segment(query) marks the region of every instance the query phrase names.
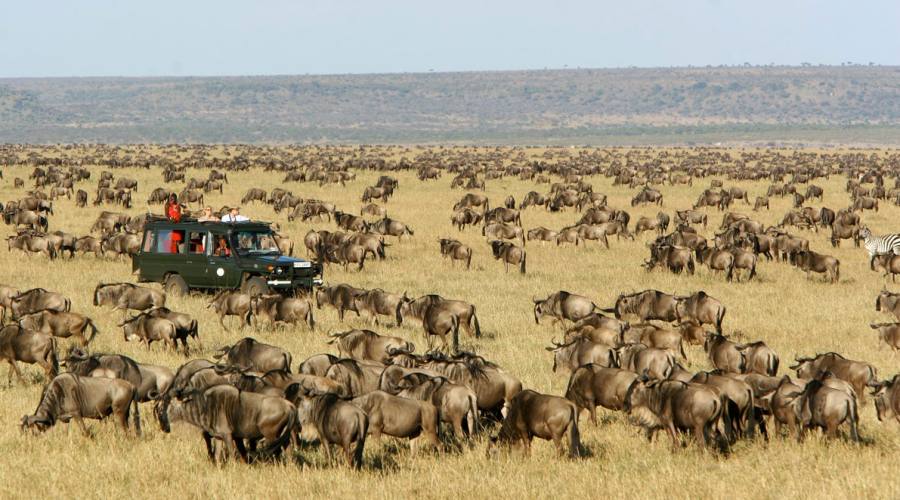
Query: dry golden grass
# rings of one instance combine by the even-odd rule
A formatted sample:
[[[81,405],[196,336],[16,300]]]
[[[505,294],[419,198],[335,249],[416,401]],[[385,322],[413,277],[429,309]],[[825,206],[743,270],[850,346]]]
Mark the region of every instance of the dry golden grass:
[[[519,498],[595,496],[688,498],[861,497],[898,498],[900,485],[895,469],[900,437],[897,425],[877,423],[872,403],[861,408],[863,446],[813,437],[802,443],[786,438],[738,443],[726,458],[691,447],[672,453],[665,438],[651,444],[620,414],[605,411],[599,428],[582,418],[582,439],[593,456],[577,461],[557,458],[550,442],[536,442],[532,458],[515,451],[488,460],[483,439],[464,452],[429,453],[412,459],[405,444],[387,439],[366,448],[366,467],[361,472],[325,465],[322,452],[312,447],[300,451],[298,464],[216,465],[209,464],[199,435],[185,427],[168,436],[160,431],[148,404],[142,407],[145,435],[139,439],[124,438],[110,422],[92,422],[95,439],[84,439],[74,426],[59,425],[40,437],[21,435],[18,420],[37,406],[40,390],[40,369],[26,367],[31,383],[0,387],[0,494],[4,497],[257,497],[320,496],[421,497],[497,496]],[[835,286],[805,279],[803,274],[785,264],[761,261],[757,282],[728,284],[702,267],[694,278],[640,269],[649,232],[635,242],[610,240],[612,249],[528,244],[528,274],[505,273],[476,228],[460,234],[449,225],[450,207],[464,192],[449,189],[450,177],[421,184],[412,173],[399,173],[400,188],[387,205],[390,216],[410,224],[416,236],[391,246],[385,262],[369,262],[360,274],[329,267],[325,280],[419,295],[433,292],[475,303],[486,336],[478,341],[463,336],[463,343],[502,365],[531,389],[562,395],[568,374],[550,372],[551,360],[544,347],[562,332],[547,323],[534,325],[531,299],[562,289],[591,296],[599,304],[610,304],[620,292],[653,288],[681,294],[703,289],[728,305],[725,331],[743,331],[747,340],[763,339],[781,355],[783,374],[795,355],[833,350],[874,364],[884,379],[897,371],[897,356],[887,348],[880,348],[867,323],[886,320],[872,307],[883,280],[868,269],[866,252],[845,242],[842,249],[831,249],[825,232],[805,234],[814,250],[833,254],[841,260],[841,282]],[[151,352],[124,340],[116,324],[122,315],[91,306],[91,292],[96,283],[131,279],[130,262],[84,256],[53,261],[0,250],[0,282],[24,288],[40,286],[66,294],[73,300],[73,310],[91,315],[102,329],[93,350],[122,353],[142,362],[176,367],[187,359],[155,345]],[[353,316],[342,326],[332,310],[317,310],[317,331],[299,327],[276,331],[223,332],[206,307],[209,296],[200,294],[169,301],[169,307],[198,317],[205,351],[194,356],[210,357],[215,349],[249,335],[292,351],[295,363],[314,353],[327,352],[325,332],[365,325]],[[349,212],[357,212],[362,191],[379,173],[363,171],[347,187],[292,184],[287,187],[300,196],[322,198]],[[282,174],[253,171],[230,174],[224,195],[211,195],[207,203],[216,206],[236,202],[248,187],[280,187]],[[75,209],[73,201],[59,201],[50,227],[84,235],[102,208]],[[439,258],[436,239],[449,234],[474,247],[473,269],[467,272]],[[289,223],[265,205],[249,205],[243,212],[256,218],[280,222],[302,253],[302,235],[310,228],[335,229],[332,223]],[[608,194],[610,205],[629,209],[633,219],[658,212],[659,207],[628,207],[634,189],[612,187],[610,178],[590,177],[594,190]],[[690,206],[709,179],[688,187],[661,187],[667,212]],[[553,214],[532,207],[523,213],[524,226],[563,227],[580,216],[572,211]],[[489,180],[487,192],[496,205],[509,192],[520,198],[535,186],[515,179]],[[865,212],[864,219],[877,233],[897,229],[898,208],[883,203],[880,213]],[[815,181],[826,189],[824,205],[838,209],[848,204],[841,177]],[[114,171],[140,180],[139,200],[162,183],[158,169]],[[12,177],[29,175],[25,168],[8,168],[0,187],[0,200],[19,199],[24,193],[12,189]],[[772,210],[751,215],[766,223],[776,223],[789,207],[789,199],[772,198]],[[692,371],[709,368],[702,349],[693,346],[688,353]],[[420,328],[377,328],[407,337],[423,348]],[[765,192],[767,183],[725,182],[749,189],[751,198]],[[710,237],[722,214],[710,209]],[[92,180],[77,186],[93,193],[99,169]],[[207,173],[188,169],[188,176],[205,177]],[[749,213],[751,208],[738,203],[735,210]],[[135,214],[146,208],[136,202]]]

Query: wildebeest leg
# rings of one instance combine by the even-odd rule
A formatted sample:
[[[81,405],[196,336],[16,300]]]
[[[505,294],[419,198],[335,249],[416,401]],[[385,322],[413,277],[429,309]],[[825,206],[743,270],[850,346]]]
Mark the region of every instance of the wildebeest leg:
[[[596,407],[592,402],[591,405],[588,409],[590,415],[590,419],[593,425],[598,425],[596,414]]]
[[[73,415],[73,418],[76,422],[82,432],[84,436],[90,438],[91,436],[90,432],[84,422],[83,418],[79,415]]]
[[[236,450],[241,460],[245,463],[249,463],[249,459],[247,454],[247,450],[244,446],[242,439],[236,438],[232,433],[227,433],[223,436],[226,444],[227,459],[235,456],[235,452]]]
[[[215,449],[213,445],[213,441],[211,435],[205,431],[203,431],[202,436],[204,440],[208,454],[209,460],[215,462],[216,458],[215,457]]]
[[[11,367],[8,373],[8,384],[12,386],[12,374],[15,373],[19,381],[24,384],[24,379],[19,369],[16,364],[15,360],[9,359],[7,360]]]
[[[670,436],[672,449],[677,451],[678,446],[678,442],[677,435],[675,427],[674,422],[669,422],[666,426],[666,430],[668,435]]]
[[[220,325],[223,329],[225,332],[230,333],[230,331],[226,325],[225,326],[224,319],[225,315],[222,313],[219,314],[219,319]]]

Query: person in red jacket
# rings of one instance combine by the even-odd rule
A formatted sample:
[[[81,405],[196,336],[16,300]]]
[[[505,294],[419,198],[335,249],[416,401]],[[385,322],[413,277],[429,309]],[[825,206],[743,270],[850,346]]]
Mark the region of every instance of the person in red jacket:
[[[172,193],[169,197],[167,202],[165,206],[165,214],[168,219],[172,222],[179,223],[182,215],[180,203],[179,205],[176,194]]]
[[[171,193],[165,206],[165,215],[169,221],[176,223],[180,222],[182,214],[180,205],[175,194]],[[183,237],[183,231],[173,230],[170,234],[170,253],[179,253],[179,246]]]

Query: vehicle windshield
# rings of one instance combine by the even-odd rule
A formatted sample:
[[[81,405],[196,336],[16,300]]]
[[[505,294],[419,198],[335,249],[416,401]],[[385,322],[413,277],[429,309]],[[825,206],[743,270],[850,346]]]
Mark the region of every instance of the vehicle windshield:
[[[258,230],[256,231],[238,231],[234,233],[234,245],[239,255],[279,253],[279,250],[272,232],[267,230]]]

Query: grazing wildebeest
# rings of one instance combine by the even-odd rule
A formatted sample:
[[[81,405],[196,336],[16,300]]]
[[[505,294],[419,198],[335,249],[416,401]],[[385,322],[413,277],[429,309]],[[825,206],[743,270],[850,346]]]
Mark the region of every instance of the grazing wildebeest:
[[[266,439],[266,447],[259,452],[264,456],[278,456],[298,430],[298,419],[297,410],[293,404],[283,398],[242,391],[231,385],[223,384],[207,388],[176,391],[171,402],[160,414],[160,424],[164,432],[170,432],[172,423],[183,421],[201,429],[210,460],[215,460],[212,444],[212,438],[223,440],[227,458],[234,456],[236,451],[245,463],[249,463],[249,456],[242,440],[249,440],[251,450],[255,450],[257,440]]]
[[[716,332],[721,334],[722,330],[722,322],[726,313],[726,308],[721,302],[701,291],[689,296],[677,296],[675,310],[676,316],[676,320],[680,323],[687,321],[700,325],[707,324],[715,325]]]
[[[99,420],[113,414],[117,423],[126,434],[129,430],[128,421],[133,406],[133,423],[136,436],[141,436],[141,430],[137,391],[133,385],[126,380],[98,377],[82,377],[69,372],[55,377],[43,391],[39,405],[33,414],[22,416],[21,428],[42,432],[53,426],[57,421],[67,423],[73,418],[84,435],[89,437],[90,433],[82,419],[88,418]]]
[[[422,372],[407,374],[397,382],[397,387],[400,391],[397,396],[431,402],[437,409],[441,421],[451,425],[457,439],[465,436],[462,424],[466,421],[466,430],[470,436],[475,432],[475,428],[478,418],[477,396],[473,390],[463,385],[452,382],[446,378],[439,376],[432,376]]]
[[[358,469],[362,467],[364,446],[368,430],[368,418],[365,412],[358,407],[334,394],[320,394],[303,387],[299,383],[289,385],[285,390],[285,398],[296,406],[299,424],[305,428],[310,428],[315,430],[321,443],[324,444],[327,460],[333,462],[331,444],[340,444],[345,454],[348,465]]]
[[[7,237],[8,247],[9,252],[15,249],[20,250],[27,255],[34,253],[38,253],[42,254],[51,260],[56,258],[58,254],[52,242],[47,236],[40,233],[21,233],[16,235],[11,235]]]
[[[165,307],[161,307],[151,309],[141,314],[142,315],[157,318],[163,318],[172,322],[175,327],[175,338],[176,344],[181,341],[186,356],[188,353],[187,337],[193,337],[202,349],[202,343],[199,337],[198,326],[198,322],[188,314],[175,312]]]
[[[151,308],[165,306],[167,296],[162,292],[130,283],[114,283],[104,284],[96,285],[93,295],[93,305],[97,307],[112,305],[114,310],[123,310],[123,317],[129,310],[145,311]]]
[[[353,297],[355,308],[361,314],[365,312],[370,323],[378,324],[378,316],[388,316],[396,320],[396,310],[405,295],[396,294],[387,292],[377,287],[376,289],[366,290],[361,293],[357,294]]]
[[[566,343],[554,343],[545,349],[553,354],[552,372],[556,372],[559,367],[573,371],[584,364],[594,364],[605,367],[616,366],[617,357],[615,351],[608,346],[593,342],[583,337],[578,337]]]
[[[573,402],[560,397],[538,393],[532,390],[524,390],[514,396],[511,402],[509,412],[504,419],[497,435],[492,437],[490,446],[522,444],[525,456],[530,456],[532,438],[536,437],[553,441],[561,457],[564,453],[563,439],[567,430],[569,434],[569,456],[573,458],[579,457],[582,453],[578,423],[578,410]]]
[[[669,215],[663,212],[659,212],[655,218],[644,217],[640,217],[636,223],[635,228],[635,235],[640,235],[641,232],[649,230],[656,230],[659,235],[663,235],[667,230],[670,223],[670,219]]]
[[[462,199],[453,206],[453,210],[456,211],[465,208],[480,207],[483,213],[489,211],[489,200],[486,195],[474,193],[467,193]]]
[[[555,322],[562,323],[566,320],[576,322],[583,319],[591,314],[600,310],[592,300],[586,297],[561,290],[553,293],[543,300],[537,299],[533,299],[534,305],[534,316],[536,324],[540,324],[540,318],[547,316],[554,318]]]
[[[625,398],[624,409],[627,413],[637,418],[639,425],[645,429],[648,440],[652,440],[653,436],[657,430],[664,429],[670,437],[673,450],[677,445],[677,430],[691,431],[698,445],[709,447],[712,443],[712,434],[716,429],[724,410],[719,394],[713,389],[704,385],[671,380],[649,381],[646,376],[636,378],[629,388]]]
[[[505,242],[497,240],[490,241],[493,256],[497,260],[502,260],[505,265],[506,272],[509,272],[509,264],[517,265],[518,263],[520,274],[526,274],[526,262],[527,256],[524,249],[510,242]]]
[[[886,278],[890,275],[892,282],[895,282],[896,275],[900,273],[900,255],[878,255],[874,257],[873,270],[883,272],[883,278]]]
[[[555,241],[559,233],[556,231],[540,226],[540,227],[533,228],[527,231],[526,235],[526,239],[530,241],[532,240],[545,241]]]
[[[339,320],[343,322],[345,311],[349,311],[356,312],[359,316],[359,311],[356,306],[356,296],[364,294],[365,290],[356,288],[346,284],[339,284],[320,288],[315,292],[316,308],[321,309],[323,305],[329,305],[337,309]]]
[[[12,373],[16,374],[20,382],[25,382],[16,362],[20,361],[29,364],[37,364],[43,368],[48,379],[56,376],[58,372],[58,363],[56,342],[53,336],[46,333],[24,329],[17,324],[12,324],[0,329],[0,361],[6,361],[10,366],[8,373],[8,383],[12,383]]]
[[[241,204],[246,204],[252,201],[257,201],[265,203],[267,196],[267,194],[265,190],[258,188],[252,188],[247,190],[241,200]]]
[[[632,198],[631,203],[632,208],[640,204],[654,203],[661,206],[663,202],[663,195],[657,190],[645,186],[636,196]]]
[[[519,210],[522,210],[530,206],[547,206],[550,200],[549,198],[535,191],[529,191],[526,195],[522,200],[519,206]]]
[[[758,196],[755,200],[753,211],[757,211],[764,207],[768,211],[770,207],[769,204],[769,200],[768,196]]]
[[[90,318],[78,313],[53,311],[54,310],[43,310],[38,312],[24,315],[19,319],[19,325],[26,330],[36,331],[62,338],[76,337],[81,340],[81,346],[87,346],[94,338],[99,331]],[[91,331],[90,338],[85,337],[85,332],[89,327]]]
[[[248,294],[241,293],[238,291],[222,290],[216,294],[207,306],[214,309],[218,315],[220,324],[226,332],[231,332],[224,324],[224,316],[237,316],[241,320],[240,325],[242,329],[244,325],[251,325],[251,309],[252,297]]]
[[[35,288],[17,294],[9,299],[9,309],[13,320],[17,320],[24,315],[45,310],[61,312],[68,312],[71,308],[71,301],[61,294],[48,291],[42,288]]]
[[[627,391],[638,375],[632,371],[611,367],[605,367],[593,364],[587,364],[579,367],[573,371],[568,382],[565,397],[574,403],[579,412],[585,409],[589,411],[591,422],[596,425],[596,407],[601,406],[610,410],[622,410]]]
[[[754,394],[750,385],[745,382],[721,373],[711,372],[699,372],[693,376],[690,382],[705,385],[713,388],[723,396],[724,407],[723,412],[727,413],[725,420],[726,437],[733,443],[737,438],[752,432],[757,423],[755,418],[754,405]]]
[[[385,368],[380,362],[342,358],[331,364],[323,377],[334,381],[341,386],[341,395],[351,397],[363,395],[378,389],[381,375]]]
[[[707,227],[708,217],[705,213],[695,210],[676,210],[676,220],[681,224],[685,225],[694,223],[697,224],[702,224],[705,229]]]
[[[442,238],[438,240],[439,242],[441,255],[445,258],[449,258],[452,264],[455,260],[466,261],[466,270],[470,269],[472,253],[472,249],[455,239],[446,238]]]
[[[294,324],[305,322],[310,329],[314,329],[315,323],[310,299],[303,297],[286,297],[280,294],[258,295],[251,298],[251,312],[258,326],[260,318],[273,326],[277,323],[286,324]]]
[[[439,419],[437,408],[429,401],[410,399],[389,394],[379,390],[377,390],[354,398],[351,403],[361,408],[367,414],[369,423],[368,432],[374,439],[379,439],[382,434],[394,437],[410,439],[411,453],[415,456],[417,447],[416,442],[418,437],[422,437],[427,444],[437,448],[439,444],[437,434]]]
[[[371,229],[377,233],[387,236],[394,236],[400,239],[404,236],[413,236],[415,232],[404,223],[397,220],[391,219],[385,216],[371,226]]]
[[[341,356],[361,360],[371,360],[386,364],[390,359],[392,351],[397,350],[407,352],[412,352],[416,349],[413,344],[400,337],[383,336],[369,330],[350,330],[348,331],[331,335],[331,340],[327,343],[331,345],[336,343]]]
[[[468,387],[476,393],[479,410],[492,414],[507,415],[513,396],[522,390],[522,384],[518,379],[502,370],[500,367],[477,356],[460,353],[457,359],[448,359],[431,353],[421,368],[432,371],[457,383]]]
[[[815,378],[817,374],[827,371],[851,385],[857,397],[864,403],[864,391],[866,387],[875,387],[877,383],[877,371],[874,366],[865,362],[850,360],[837,353],[829,352],[830,353],[819,354],[812,358],[795,358],[796,364],[789,368],[796,371],[798,377],[809,379]]]
[[[247,337],[230,346],[224,346],[212,357],[228,365],[236,367],[244,371],[251,371],[259,373],[263,373],[273,370],[284,370],[290,374],[291,357],[290,353],[278,347],[259,342],[252,338]]]
[[[835,257],[808,250],[802,250],[790,253],[790,262],[802,271],[805,271],[807,279],[810,279],[812,272],[824,274],[831,283],[837,283],[840,278],[840,261]]]
[[[514,209],[502,207],[497,207],[484,213],[484,220],[485,224],[496,222],[514,224],[521,227],[521,216],[519,211]]]
[[[875,311],[882,312],[893,314],[896,319],[900,321],[900,294],[888,292],[885,288],[879,294],[876,300],[875,307]]]
[[[461,232],[468,225],[475,225],[480,224],[484,216],[471,208],[463,208],[463,209],[455,211],[451,217],[451,223],[457,227]]]

